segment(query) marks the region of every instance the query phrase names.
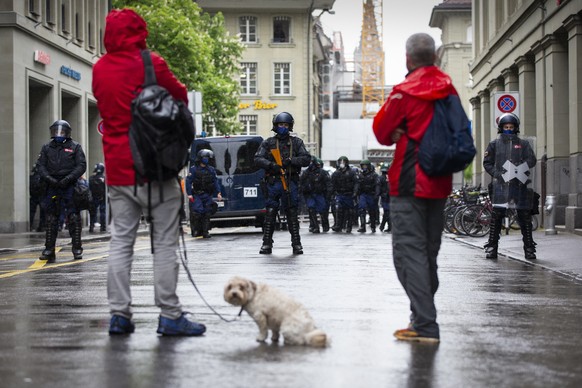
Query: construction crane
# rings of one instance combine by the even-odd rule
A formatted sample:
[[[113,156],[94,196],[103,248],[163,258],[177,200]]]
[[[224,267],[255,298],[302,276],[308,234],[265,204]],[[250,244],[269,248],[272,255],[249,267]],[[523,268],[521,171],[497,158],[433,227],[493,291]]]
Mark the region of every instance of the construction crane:
[[[384,61],[383,40],[382,35],[383,27],[382,22],[383,0],[363,0],[363,18],[361,40],[361,53],[362,57],[361,61],[362,75],[362,117],[365,118],[373,117],[384,103],[385,97],[384,92],[385,80]]]

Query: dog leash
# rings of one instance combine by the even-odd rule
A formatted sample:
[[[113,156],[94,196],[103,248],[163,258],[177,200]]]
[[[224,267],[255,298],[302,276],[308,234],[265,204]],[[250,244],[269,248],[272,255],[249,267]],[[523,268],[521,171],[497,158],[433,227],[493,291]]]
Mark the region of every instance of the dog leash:
[[[187,265],[187,259],[186,246],[184,236],[184,230],[180,224],[180,236],[182,241],[183,249],[183,256],[181,251],[180,254],[180,258],[184,268],[191,283],[198,294],[209,309],[222,320],[226,322],[233,322],[237,320],[241,317],[243,310],[242,306],[238,314],[238,315],[231,319],[226,319],[219,313],[208,303],[199,290],[194,281],[190,271]]]

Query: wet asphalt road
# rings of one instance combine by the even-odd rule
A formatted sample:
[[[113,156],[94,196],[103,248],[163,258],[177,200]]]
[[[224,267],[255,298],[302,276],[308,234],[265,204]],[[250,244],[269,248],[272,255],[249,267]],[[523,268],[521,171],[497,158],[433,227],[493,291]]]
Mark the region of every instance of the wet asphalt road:
[[[69,246],[58,254],[55,265],[40,267],[37,251],[0,256],[0,387],[431,387],[582,387],[582,283],[525,264],[502,258],[496,261],[485,260],[481,250],[444,238],[439,260],[441,285],[436,298],[442,342],[438,345],[402,343],[392,338],[392,332],[407,325],[409,303],[396,277],[391,256],[390,234],[309,234],[304,223],[301,230],[305,255],[292,256],[288,231],[277,231],[273,255],[259,255],[260,236],[254,228],[204,239],[186,238],[189,262],[196,283],[208,302],[220,313],[232,318],[239,310],[223,301],[222,288],[231,275],[239,275],[275,286],[304,304],[321,328],[333,339],[330,348],[317,349],[256,342],[257,326],[245,312],[237,322],[224,323],[205,306],[182,270],[178,291],[185,309],[209,328],[201,338],[168,338],[156,336],[158,310],[153,303],[152,271],[148,237],[138,238],[132,281],[136,332],[129,337],[111,338],[107,333],[109,317],[106,299],[106,268],[107,242],[85,243],[85,260],[73,263]]]

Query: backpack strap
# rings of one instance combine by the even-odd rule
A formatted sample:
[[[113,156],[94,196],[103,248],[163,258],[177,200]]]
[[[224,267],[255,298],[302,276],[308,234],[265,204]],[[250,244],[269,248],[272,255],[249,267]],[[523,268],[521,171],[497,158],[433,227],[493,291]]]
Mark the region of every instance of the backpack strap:
[[[157,80],[155,75],[155,71],[153,65],[150,52],[147,48],[141,51],[141,54],[145,69],[144,87],[146,86],[153,85],[157,84]]]

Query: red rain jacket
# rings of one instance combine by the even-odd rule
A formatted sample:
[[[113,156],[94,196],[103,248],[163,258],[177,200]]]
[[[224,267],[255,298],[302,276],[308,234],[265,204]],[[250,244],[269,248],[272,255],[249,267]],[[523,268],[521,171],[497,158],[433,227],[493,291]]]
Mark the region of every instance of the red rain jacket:
[[[108,185],[135,185],[135,175],[129,143],[129,126],[131,122],[131,102],[140,90],[143,83],[145,74],[143,62],[141,58],[141,50],[146,48],[146,38],[148,34],[146,23],[133,9],[111,10],[106,19],[106,27],[104,37],[104,43],[107,53],[94,65],[92,85],[94,95],[97,100],[97,106],[104,123],[103,140],[103,150],[107,172],[106,177]],[[164,60],[157,53],[152,53],[152,59],[158,84],[165,87],[174,97],[187,102],[187,88],[176,79]]]
[[[433,117],[435,100],[443,98],[451,94],[457,94],[450,77],[435,66],[424,66],[416,69],[409,73],[403,82],[395,86],[387,100],[375,117],[373,123],[373,129],[377,139],[383,145],[394,145],[391,136],[398,127],[406,131],[396,143],[396,148],[393,162],[388,172],[391,196],[412,196],[431,199],[446,198],[452,190],[452,175],[436,177],[428,177],[419,166],[417,155],[419,144],[427,129]]]

